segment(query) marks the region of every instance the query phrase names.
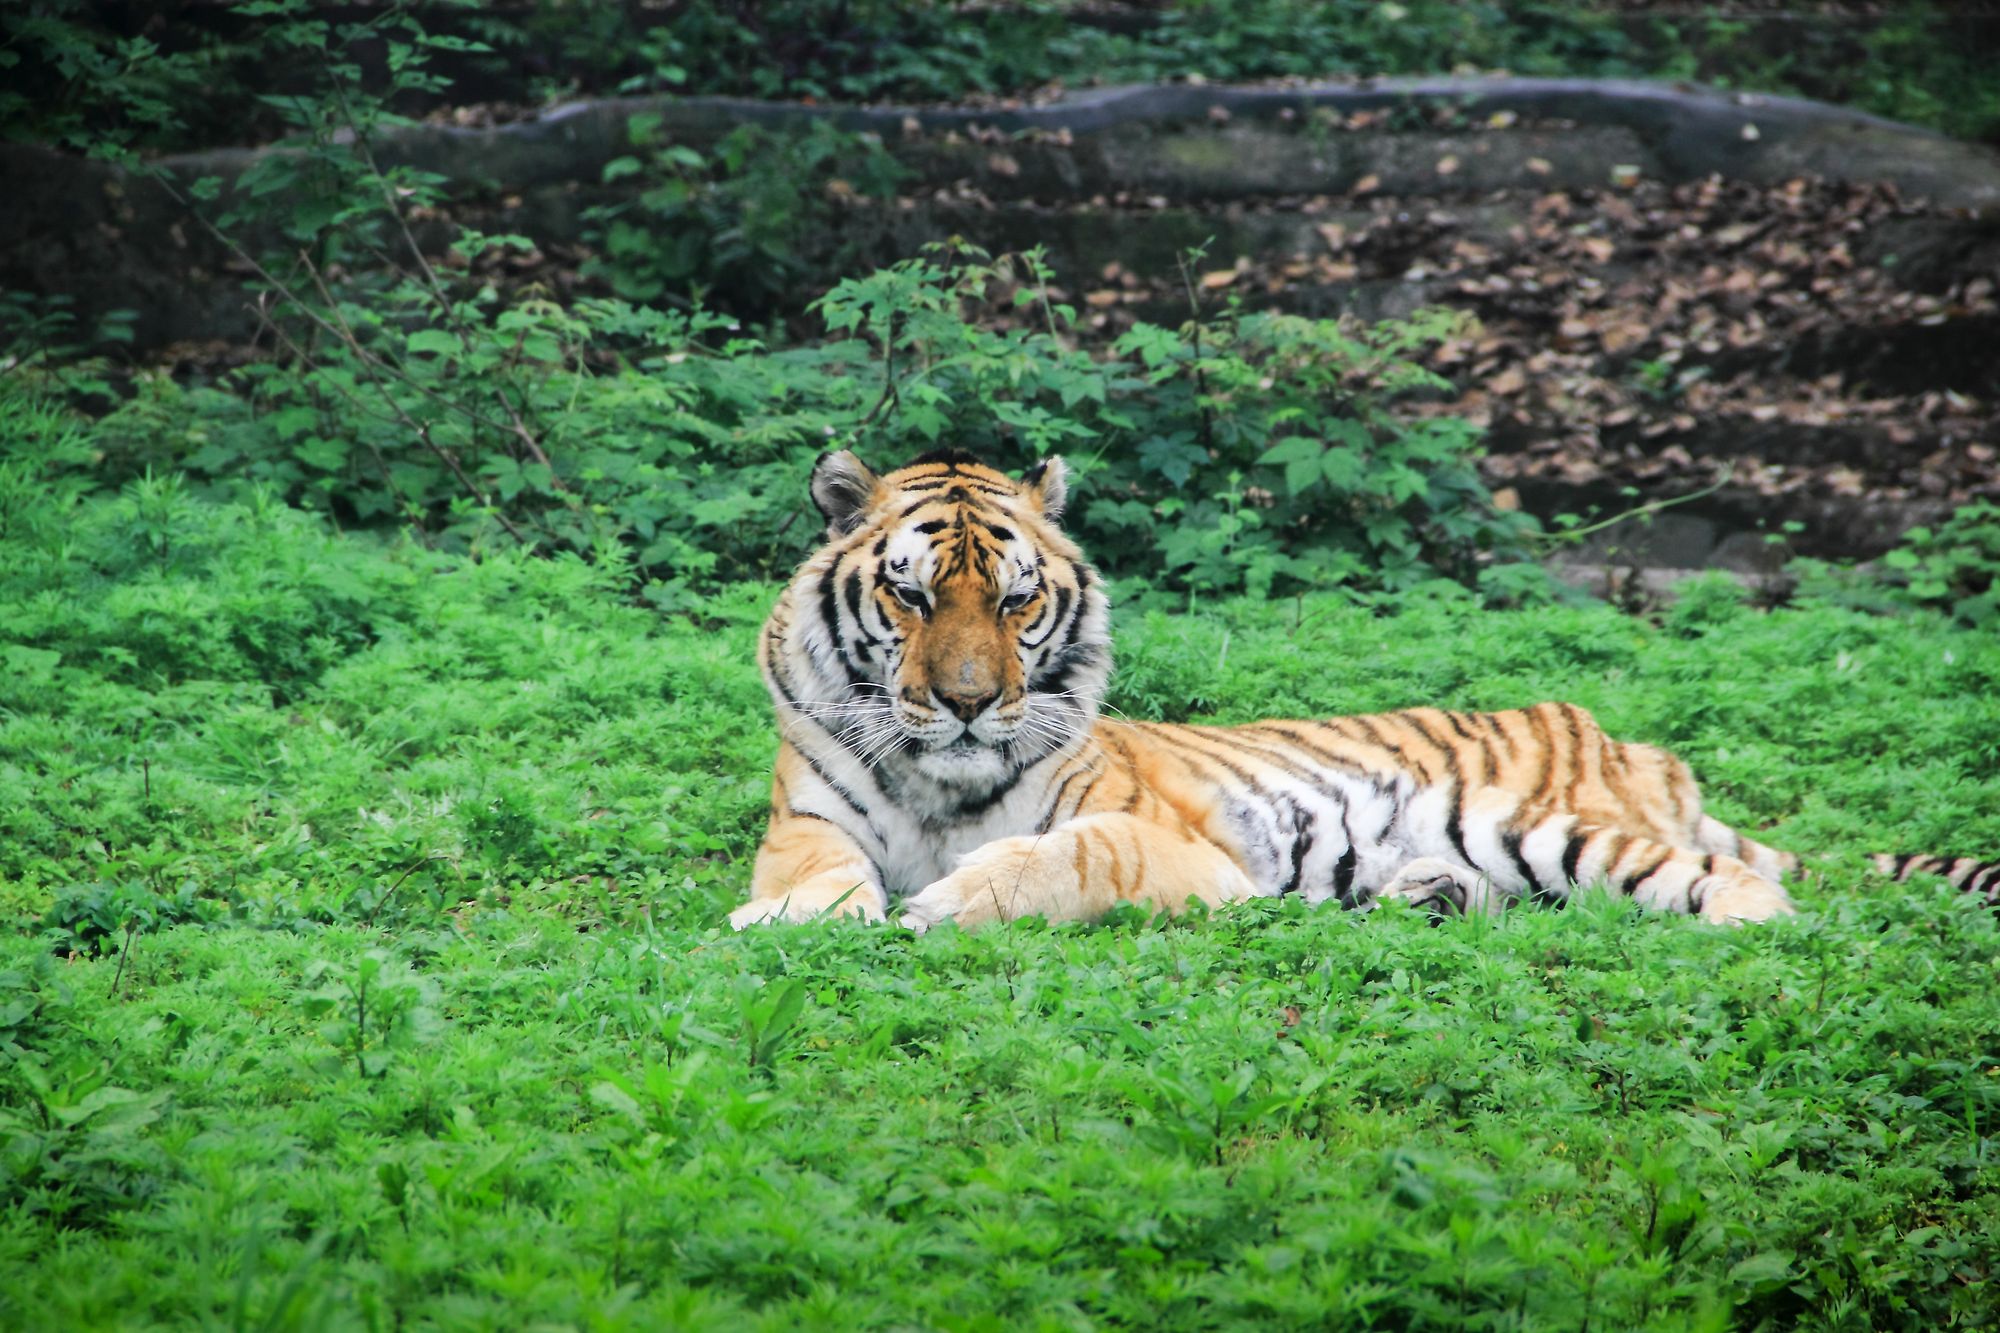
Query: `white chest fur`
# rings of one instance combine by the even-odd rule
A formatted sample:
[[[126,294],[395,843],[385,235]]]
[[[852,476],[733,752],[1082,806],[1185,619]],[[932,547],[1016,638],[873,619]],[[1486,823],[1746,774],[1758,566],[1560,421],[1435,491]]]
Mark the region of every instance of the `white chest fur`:
[[[978,814],[950,819],[925,817],[925,812],[890,797],[882,775],[852,768],[827,774],[840,782],[841,791],[825,780],[812,782],[807,790],[792,793],[795,806],[833,821],[858,842],[882,875],[882,886],[893,898],[912,894],[954,869],[963,856],[992,841],[1034,832],[1047,804],[1046,784],[1038,779],[1042,769],[1054,767],[1060,759],[1052,756],[1031,768],[1007,792]]]

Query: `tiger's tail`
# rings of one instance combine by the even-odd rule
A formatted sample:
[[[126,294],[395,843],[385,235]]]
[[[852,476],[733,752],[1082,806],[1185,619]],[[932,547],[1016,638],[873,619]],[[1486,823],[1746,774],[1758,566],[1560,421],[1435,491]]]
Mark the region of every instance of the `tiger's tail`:
[[[1949,857],[1915,854],[1890,855],[1884,854],[1872,858],[1876,867],[1898,882],[1905,882],[1913,875],[1921,873],[1937,875],[1962,892],[1977,895],[1990,907],[2000,909],[2000,860],[1981,860],[1970,857]]]

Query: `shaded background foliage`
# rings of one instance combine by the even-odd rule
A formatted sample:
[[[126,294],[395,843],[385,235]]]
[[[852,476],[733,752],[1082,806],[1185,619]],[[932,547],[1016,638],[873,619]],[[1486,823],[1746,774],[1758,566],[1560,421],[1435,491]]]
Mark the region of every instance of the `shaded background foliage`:
[[[1191,592],[1331,586],[1403,587],[1443,573],[1510,600],[1546,591],[1526,566],[1535,524],[1495,508],[1471,463],[1479,440],[1462,422],[1400,409],[1444,385],[1418,358],[1463,323],[1441,312],[1377,326],[1206,308],[1190,278],[1188,322],[1177,330],[1142,323],[1105,352],[1087,352],[1039,254],[996,260],[966,245],[837,284],[815,307],[823,338],[785,347],[706,305],[711,292],[741,308],[785,287],[816,207],[801,181],[894,182],[868,143],[822,126],[798,135],[732,134],[707,158],[639,131],[608,175],[654,172],[654,184],[625,207],[603,209],[600,272],[617,296],[563,303],[496,277],[523,238],[459,228],[444,254],[427,253],[412,228],[440,198],[437,178],[406,166],[379,167],[371,143],[403,102],[447,87],[434,65],[468,43],[427,33],[413,13],[390,7],[358,22],[330,22],[308,4],[249,5],[263,41],[312,63],[317,94],[268,98],[297,151],[263,156],[231,183],[192,181],[188,207],[218,234],[263,237],[236,250],[263,281],[269,355],[202,385],[140,375],[101,424],[106,480],[171,468],[222,496],[252,485],[359,526],[409,525],[431,543],[466,551],[498,539],[613,563],[671,609],[731,578],[769,577],[794,563],[815,538],[798,483],[818,450],[850,443],[885,467],[945,440],[1015,468],[1062,448],[1080,464],[1079,528],[1110,568]],[[367,42],[383,48],[379,82],[356,52]]]
[[[666,606],[725,579],[782,570],[811,537],[788,486],[819,446],[850,442],[885,466],[947,430],[1015,465],[1061,444],[1086,463],[1079,522],[1101,559],[1180,591],[1406,585],[1437,570],[1510,601],[1545,591],[1521,559],[1548,549],[1526,518],[1496,510],[1472,466],[1478,433],[1426,409],[1443,384],[1415,370],[1433,348],[1468,332],[1439,315],[1377,330],[1246,314],[1192,286],[1186,327],[1139,327],[1091,357],[1059,276],[1007,261],[982,280],[953,270],[985,262],[969,250],[939,258],[937,276],[870,295],[885,317],[858,341],[813,312],[778,325],[805,274],[843,270],[837,199],[888,197],[899,170],[877,143],[820,126],[802,134],[744,128],[704,153],[659,138],[642,123],[606,177],[642,189],[592,211],[579,299],[509,275],[528,242],[443,220],[441,182],[404,166],[378,170],[371,146],[382,129],[473,97],[504,118],[560,91],[668,89],[851,98],[986,95],[1060,82],[1505,66],[1520,72],[1673,73],[1783,85],[1787,68],[1874,85],[1905,116],[1944,103],[1971,109],[1994,93],[1990,72],[1964,69],[1978,20],[1926,8],[1836,29],[1862,53],[1826,61],[1767,27],[1720,15],[1669,22],[1606,7],[1243,2],[1177,6],[1091,21],[1058,4],[986,8],[797,2],[639,7],[390,5],[351,9],[286,0],[223,6],[93,6],[52,1],[9,14],[4,49],[23,79],[0,111],[6,133],[119,156],[248,132],[295,145],[188,203],[264,266],[267,321],[252,365],[120,384],[106,473],[185,465],[197,480],[262,480],[353,525],[409,524],[462,547],[486,528],[545,549],[618,552]],[[33,308],[6,311],[24,349],[55,348],[118,330],[68,328],[60,301]],[[1950,577],[1949,600],[1973,610],[1990,584],[1979,555]],[[956,284],[962,329],[907,330]],[[1641,365],[1669,396],[1685,380],[1663,361]],[[882,377],[881,395],[847,384]],[[1010,308],[1023,285],[1043,295]]]
[[[395,43],[412,14],[441,53],[443,85],[397,88],[396,110],[413,114],[454,102],[534,103],[567,96],[655,90],[846,101],[952,101],[974,95],[1199,76],[1213,81],[1438,72],[1464,66],[1526,74],[1674,78],[1845,102],[1971,139],[2000,136],[2000,96],[1988,60],[1997,21],[1983,6],[1922,1],[1855,18],[1844,6],[1805,3],[1773,14],[1741,6],[1431,0],[1210,0],[1168,5],[1090,6],[1047,0],[985,6],[881,0],[688,0],[674,5],[541,2],[388,6],[38,0],[0,16],[0,47],[15,58],[0,110],[5,136],[100,147],[108,137],[159,148],[272,136],[284,126],[263,98],[294,93],[322,72],[314,52],[273,46],[272,35],[303,17],[345,34],[339,49],[376,89],[395,83]]]

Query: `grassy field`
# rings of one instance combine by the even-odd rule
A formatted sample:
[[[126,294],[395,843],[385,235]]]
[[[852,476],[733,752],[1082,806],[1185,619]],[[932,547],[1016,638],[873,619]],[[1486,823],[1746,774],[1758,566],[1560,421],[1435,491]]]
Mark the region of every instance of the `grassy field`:
[[[726,932],[761,824],[773,734],[750,648],[771,588],[744,588],[690,621],[633,610],[610,575],[569,560],[452,557],[330,532],[281,506],[215,506],[165,480],[35,513],[0,513],[0,1253],[0,1327],[312,1328],[1843,1328],[1989,1327],[2000,1311],[2000,925],[1931,882],[1892,888],[1863,868],[1868,850],[2000,851],[2000,643],[1928,618],[1881,619],[1823,604],[1763,615],[1709,586],[1656,626],[1591,607],[1491,613],[1446,590],[1373,609],[1334,599],[1124,614],[1114,703],[1134,717],[1251,717],[1576,699],[1619,735],[1671,745],[1693,762],[1721,815],[1817,859],[1798,919],[1737,931],[1595,903],[1433,926],[1397,907],[1366,916],[1262,902],[1199,920],[909,935],[848,924]]]

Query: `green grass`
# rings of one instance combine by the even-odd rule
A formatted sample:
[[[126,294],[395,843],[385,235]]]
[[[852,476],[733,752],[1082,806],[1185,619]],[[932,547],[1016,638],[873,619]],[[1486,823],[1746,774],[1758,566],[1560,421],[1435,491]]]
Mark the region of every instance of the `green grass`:
[[[0,1327],[315,1328],[1010,1327],[1917,1328],[1992,1326],[2000,1239],[2000,1009],[1997,922],[1932,882],[1892,888],[1862,866],[1877,848],[2000,852],[2000,643],[1928,617],[1876,618],[1825,605],[1760,615],[1711,585],[1656,627],[1593,606],[1490,613],[1451,593],[1405,596],[1390,615],[1331,599],[1123,614],[1115,703],[1133,716],[1226,718],[1576,699],[1619,735],[1671,745],[1691,761],[1720,813],[1818,861],[1798,919],[1734,931],[1599,903],[1431,926],[1399,908],[1364,916],[1264,902],[1185,922],[907,934],[846,924],[727,933],[761,825],[773,731],[750,653],[769,588],[743,588],[688,622],[631,608],[612,574],[570,560],[449,556],[327,532],[286,508],[213,506],[164,481],[30,515],[0,511],[0,1037]]]

